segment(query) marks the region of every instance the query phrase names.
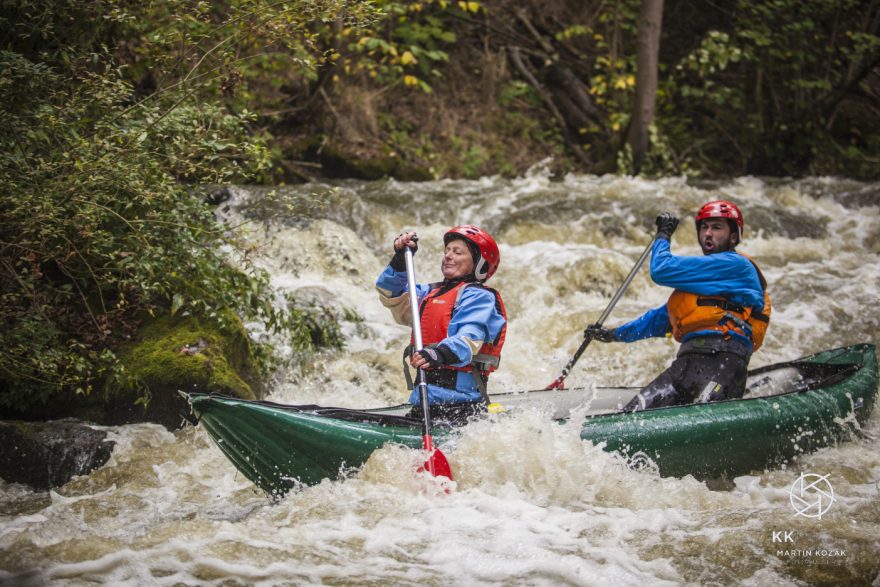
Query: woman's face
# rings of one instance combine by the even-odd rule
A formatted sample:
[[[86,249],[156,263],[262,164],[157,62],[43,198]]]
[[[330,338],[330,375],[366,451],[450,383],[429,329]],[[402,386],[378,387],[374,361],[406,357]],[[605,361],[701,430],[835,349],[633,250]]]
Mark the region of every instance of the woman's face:
[[[470,249],[464,240],[459,239],[452,240],[446,245],[441,265],[441,270],[445,279],[453,279],[471,274],[474,270],[474,264]]]

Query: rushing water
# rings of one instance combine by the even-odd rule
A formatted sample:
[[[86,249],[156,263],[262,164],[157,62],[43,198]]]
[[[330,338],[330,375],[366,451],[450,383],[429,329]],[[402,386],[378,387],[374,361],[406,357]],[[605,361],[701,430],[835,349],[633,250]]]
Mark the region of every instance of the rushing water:
[[[470,425],[456,443],[444,450],[455,471],[457,487],[450,495],[435,495],[410,475],[414,451],[386,446],[349,478],[300,489],[274,503],[240,476],[200,428],[171,432],[153,424],[108,428],[117,445],[108,464],[46,495],[0,481],[0,585],[41,585],[733,585],[878,584],[880,551],[880,415],[876,410],[860,439],[802,457],[784,469],[740,477],[725,483],[659,477],[650,470],[630,470],[621,458],[579,440],[576,425],[559,426],[538,412]],[[372,284],[390,256],[390,241],[403,229],[417,229],[422,240],[415,264],[420,281],[437,280],[443,230],[458,223],[474,223],[491,230],[500,244],[503,264],[491,283],[502,292],[511,318],[502,366],[490,382],[494,390],[540,389],[552,381],[580,342],[582,328],[595,321],[651,237],[655,214],[668,209],[688,218],[706,200],[725,197],[742,205],[747,225],[743,250],[761,262],[774,300],[773,322],[762,350],[751,360],[754,367],[846,344],[877,341],[880,301],[880,187],[836,179],[772,182],[751,178],[701,184],[678,178],[650,181],[632,178],[571,176],[554,182],[541,170],[517,180],[347,183],[266,190],[237,189],[220,212],[251,239],[277,287],[342,318],[347,349],[324,354],[292,370],[275,386],[270,400],[370,408],[405,401],[399,353],[407,335],[380,304]],[[663,369],[675,354],[673,341],[657,339],[631,344],[592,344],[568,379],[571,385],[641,385]],[[803,471],[828,476],[836,500],[820,519],[795,516],[788,491]],[[670,291],[653,285],[644,269],[607,320],[613,326],[663,302]],[[675,254],[699,254],[692,222],[685,217],[672,241]]]

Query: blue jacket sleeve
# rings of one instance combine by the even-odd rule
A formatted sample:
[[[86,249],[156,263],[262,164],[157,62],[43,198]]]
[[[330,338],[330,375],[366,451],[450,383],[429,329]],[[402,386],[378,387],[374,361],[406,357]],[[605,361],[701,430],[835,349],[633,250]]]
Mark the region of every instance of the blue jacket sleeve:
[[[614,329],[615,337],[622,342],[632,342],[643,339],[653,337],[661,337],[666,335],[670,327],[669,317],[666,305],[664,305],[649,311],[637,318]]]
[[[406,272],[396,272],[389,264],[379,276],[376,282],[376,287],[390,293],[390,297],[398,297],[408,292],[407,276]],[[430,286],[426,284],[417,284],[416,289],[419,300],[429,291]]]
[[[701,295],[721,296],[735,303],[748,307],[763,308],[764,298],[757,270],[747,258],[734,252],[727,252],[701,256],[679,256],[671,254],[669,241],[665,239],[657,239],[653,246],[650,268],[652,280],[657,284]]]

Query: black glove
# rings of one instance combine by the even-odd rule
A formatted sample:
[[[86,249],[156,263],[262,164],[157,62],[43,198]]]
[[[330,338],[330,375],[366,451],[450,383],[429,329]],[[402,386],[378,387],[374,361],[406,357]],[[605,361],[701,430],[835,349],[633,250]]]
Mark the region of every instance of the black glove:
[[[436,369],[454,363],[459,362],[457,357],[449,348],[442,345],[424,347],[421,351],[417,351],[414,356],[418,355],[428,362],[427,368]]]
[[[657,228],[657,237],[660,238],[670,239],[674,233],[678,225],[679,221],[672,213],[665,212],[659,215],[658,215],[655,221]]]
[[[389,264],[394,271],[401,272],[405,271],[406,267],[405,258],[405,247],[399,249],[395,249],[395,252]],[[418,249],[418,236],[414,235],[410,241],[413,242],[414,246],[410,248],[414,256]],[[405,233],[401,233],[395,240],[403,235]]]
[[[613,329],[608,329],[598,324],[593,324],[584,330],[584,336],[600,342],[613,342],[618,340]]]

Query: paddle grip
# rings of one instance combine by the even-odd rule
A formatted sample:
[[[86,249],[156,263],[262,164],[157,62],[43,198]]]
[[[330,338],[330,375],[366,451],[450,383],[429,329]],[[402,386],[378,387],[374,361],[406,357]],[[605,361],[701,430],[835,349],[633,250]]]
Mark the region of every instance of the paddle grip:
[[[416,290],[416,283],[412,249],[409,247],[405,247],[405,260],[411,311],[413,333],[415,344],[415,351],[421,351],[423,348],[422,336],[420,324],[420,318],[418,306],[418,298]]]

